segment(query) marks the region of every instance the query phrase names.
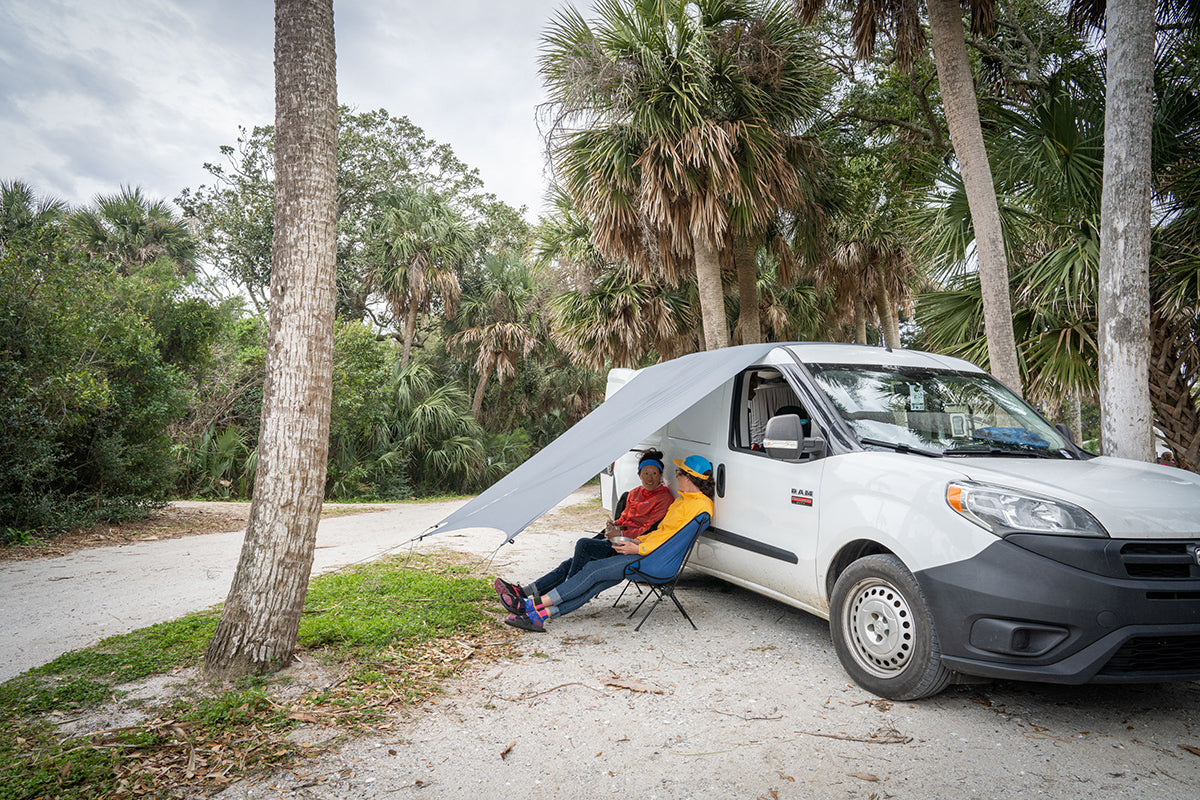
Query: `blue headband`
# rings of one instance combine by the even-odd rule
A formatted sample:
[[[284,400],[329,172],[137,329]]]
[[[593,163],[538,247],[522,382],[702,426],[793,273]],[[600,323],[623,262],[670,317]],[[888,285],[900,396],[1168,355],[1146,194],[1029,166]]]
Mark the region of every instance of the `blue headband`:
[[[662,462],[652,458],[642,460],[639,464],[638,469],[639,475],[642,468],[647,465],[652,465],[657,467],[662,472],[664,468]]]

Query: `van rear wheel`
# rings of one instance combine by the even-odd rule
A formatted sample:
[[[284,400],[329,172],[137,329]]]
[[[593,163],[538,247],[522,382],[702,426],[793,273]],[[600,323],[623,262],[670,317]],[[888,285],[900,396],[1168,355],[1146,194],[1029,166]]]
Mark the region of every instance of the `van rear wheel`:
[[[836,581],[830,603],[830,630],[837,655],[844,668],[859,685],[877,695],[894,700],[910,700],[931,696],[943,690],[951,681],[954,674],[943,665],[936,633],[923,593],[912,574],[896,556],[880,554],[865,557],[852,563]]]

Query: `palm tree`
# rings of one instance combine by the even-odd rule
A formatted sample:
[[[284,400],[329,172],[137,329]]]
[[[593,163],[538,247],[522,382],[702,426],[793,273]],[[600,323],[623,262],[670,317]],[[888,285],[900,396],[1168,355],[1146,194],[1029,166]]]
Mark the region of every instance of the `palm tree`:
[[[1020,394],[1023,387],[1012,324],[1012,305],[1009,290],[1008,270],[1000,214],[979,118],[979,111],[963,29],[963,7],[958,0],[926,0],[930,37],[949,131],[969,203],[984,311],[990,369],[1007,386]],[[866,59],[873,51],[880,26],[890,25],[899,66],[907,71],[926,44],[919,14],[920,2],[875,3],[868,0],[851,0],[855,10],[851,26],[859,58]],[[965,0],[971,14],[971,32],[980,34],[991,29],[994,0]],[[826,4],[827,0],[794,0],[804,21],[812,21]]]
[[[575,363],[595,369],[642,366],[652,352],[664,361],[696,350],[694,297],[682,286],[669,286],[655,276],[638,275],[625,261],[609,261],[599,254],[592,240],[592,224],[574,208],[561,189],[551,192],[552,212],[540,221],[534,240],[534,265],[545,274],[555,273],[566,288],[550,301],[551,335]]]
[[[1026,108],[1003,113],[996,127],[1006,132],[998,147],[1001,184],[1012,193],[1005,203],[1008,238],[1021,265],[1013,273],[1013,291],[1019,305],[1014,322],[1027,370],[1030,395],[1045,402],[1093,396],[1099,391],[1100,214],[1102,175],[1104,102],[1093,90],[1103,69],[1099,60],[1088,66],[1077,59],[1069,79],[1051,75],[1039,98]],[[1200,168],[1200,68],[1200,46],[1183,37],[1160,48],[1157,71],[1153,171],[1158,224],[1152,232],[1149,391],[1156,423],[1184,468],[1200,469],[1200,312]],[[979,299],[962,283],[922,298],[917,315],[934,348],[976,359],[981,351]],[[960,238],[953,232],[941,236],[947,240]]]
[[[68,224],[70,233],[82,249],[94,257],[111,260],[124,275],[161,259],[167,260],[179,275],[190,275],[195,271],[197,243],[183,219],[164,200],[150,200],[143,196],[140,188],[123,187],[118,195],[96,196],[93,208],[82,209],[71,215]]]
[[[267,367],[263,395],[263,415],[253,499],[239,563],[218,626],[205,654],[204,670],[211,680],[272,671],[291,663],[314,554],[317,525],[325,489],[330,424],[335,302],[337,122],[336,71],[332,0],[277,0],[275,20],[276,116],[276,185]]]
[[[747,0],[598,0],[594,24],[569,7],[557,15],[545,35],[540,67],[551,97],[548,145],[564,190],[593,224],[594,243],[606,257],[626,260],[642,273],[657,273],[673,284],[691,264],[698,287],[706,348],[714,349],[728,345],[721,272],[736,236],[755,236],[780,208],[790,208],[803,200],[803,182],[796,169],[808,147],[796,135],[815,113],[829,83],[808,34],[795,22],[783,2],[752,3]]]
[[[403,320],[401,366],[405,367],[410,363],[418,313],[429,311],[438,299],[449,314],[460,293],[458,271],[471,254],[473,242],[470,227],[459,213],[442,197],[429,189],[392,193],[381,202],[382,213],[375,234],[376,265],[372,275],[373,284],[385,295],[397,321]]]
[[[532,270],[519,257],[512,254],[498,255],[489,254],[485,258],[484,267],[477,279],[463,292],[454,322],[462,328],[447,340],[449,345],[474,352],[478,379],[472,404],[472,413],[476,420],[482,419],[482,406],[485,392],[492,374],[501,384],[515,373],[517,360],[530,354],[537,341],[535,310],[536,292]]]
[[[59,200],[47,197],[37,198],[29,185],[19,180],[12,181],[0,181],[0,251],[15,237],[23,235],[36,235],[43,231],[53,229],[62,221],[66,214],[66,204]]]

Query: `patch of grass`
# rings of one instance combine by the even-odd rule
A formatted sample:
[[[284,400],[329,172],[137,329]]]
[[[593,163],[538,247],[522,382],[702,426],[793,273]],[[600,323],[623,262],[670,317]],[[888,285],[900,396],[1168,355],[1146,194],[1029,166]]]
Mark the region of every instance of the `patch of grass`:
[[[360,658],[372,658],[389,646],[401,647],[420,645],[437,636],[462,635],[479,632],[484,622],[477,605],[490,597],[491,589],[485,580],[471,576],[465,567],[440,564],[424,559],[409,558],[409,568],[399,568],[396,559],[357,566],[342,572],[324,576],[310,588],[299,633],[300,642],[307,647],[330,647]]]
[[[258,677],[218,690],[195,689],[192,696],[148,706],[144,723],[62,740],[47,712],[90,711],[119,695],[122,684],[198,664],[214,631],[219,612],[211,610],[104,640],[93,648],[76,651],[0,685],[0,800],[76,799],[115,796],[194,796],[217,791],[243,775],[261,768],[290,765],[313,752],[288,740],[286,733],[303,724],[334,726],[345,732],[364,729],[392,711],[439,691],[439,682],[458,671],[468,659],[508,647],[509,638],[496,642],[496,620],[480,608],[491,597],[488,583],[449,559],[411,556],[356,567],[312,580],[300,631],[300,646],[342,676],[331,684],[286,702],[279,698],[280,681]]]

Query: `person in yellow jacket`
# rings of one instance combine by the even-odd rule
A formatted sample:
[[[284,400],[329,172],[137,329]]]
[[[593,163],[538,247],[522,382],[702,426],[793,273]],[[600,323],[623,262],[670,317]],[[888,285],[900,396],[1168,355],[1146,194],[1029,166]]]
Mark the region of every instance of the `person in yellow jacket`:
[[[702,456],[692,455],[683,460],[675,459],[679,496],[670,506],[665,517],[656,529],[636,539],[612,544],[618,555],[590,562],[574,575],[543,596],[522,598],[520,612],[511,614],[505,620],[507,624],[523,630],[542,632],[547,619],[570,613],[606,589],[619,584],[625,577],[625,567],[651,553],[702,513],[712,516],[714,487],[712,464]]]

